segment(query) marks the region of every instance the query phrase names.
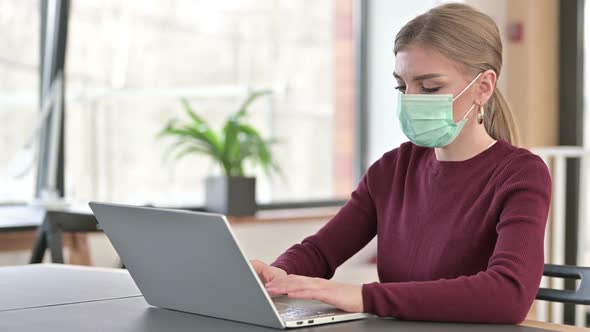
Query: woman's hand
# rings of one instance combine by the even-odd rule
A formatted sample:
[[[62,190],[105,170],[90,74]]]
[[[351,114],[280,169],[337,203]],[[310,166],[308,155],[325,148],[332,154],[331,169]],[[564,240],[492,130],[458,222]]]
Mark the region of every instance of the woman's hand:
[[[285,294],[292,298],[318,300],[331,305],[348,312],[363,312],[362,286],[356,285],[346,284],[319,278],[313,278],[295,275],[287,275],[287,276],[276,278],[265,284],[267,291],[272,295],[281,295]]]
[[[249,262],[253,268],[258,275],[261,280],[263,284],[265,284],[277,278],[284,277],[288,274],[283,270],[279,268],[271,266],[259,260],[253,260]]]

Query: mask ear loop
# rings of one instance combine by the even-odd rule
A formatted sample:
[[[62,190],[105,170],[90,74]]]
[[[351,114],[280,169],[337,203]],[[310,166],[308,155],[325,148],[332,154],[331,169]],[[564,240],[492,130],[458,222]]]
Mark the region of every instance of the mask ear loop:
[[[459,122],[464,121],[462,120],[466,119],[473,109],[475,105],[474,103],[461,119]]]
[[[482,72],[480,72],[456,97],[453,98],[453,102],[458,98],[474,84],[477,79],[481,76]],[[476,104],[472,104],[470,108],[461,119],[459,122],[462,121],[467,118],[467,117],[471,112],[473,109],[475,105]]]
[[[463,90],[456,96],[453,98],[453,102],[454,101],[458,98],[474,84],[477,79],[481,76],[482,72],[480,72]]]

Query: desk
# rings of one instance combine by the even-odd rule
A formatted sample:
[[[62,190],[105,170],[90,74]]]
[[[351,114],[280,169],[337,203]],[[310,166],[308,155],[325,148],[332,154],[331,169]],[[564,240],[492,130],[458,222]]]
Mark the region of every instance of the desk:
[[[30,265],[0,268],[0,312],[21,309],[77,303],[91,301],[138,296],[143,296],[126,270],[89,267],[77,267],[69,265],[53,264],[35,264]]]
[[[104,269],[81,267],[67,267],[51,265],[38,265],[34,267],[39,283],[45,283],[42,276],[51,275],[47,282],[54,285],[69,284],[60,291],[70,298],[66,301],[51,290],[40,287],[24,309],[18,305],[13,309],[0,311],[0,331],[110,331],[114,332],[163,331],[277,331],[267,328],[152,307],[147,304],[142,296],[136,296],[137,289],[129,281],[127,272],[115,269]],[[590,331],[585,329],[531,321],[526,321],[521,325],[452,324],[448,323],[414,322],[373,318],[365,320],[298,329],[293,331],[344,331],[409,331],[420,332],[425,331],[516,332],[566,331]],[[0,268],[0,281],[4,276],[17,274],[32,275],[31,266]],[[2,288],[23,289],[31,280],[27,278],[8,278]],[[18,298],[19,292],[13,291],[0,297],[3,304],[22,301]],[[118,285],[117,290],[109,289],[114,284]],[[86,292],[84,298],[74,295]],[[21,292],[20,297],[25,293],[28,297],[28,292]]]
[[[46,208],[39,206],[15,205],[13,206],[0,206],[0,251],[32,250],[31,263],[41,263],[47,247],[49,248],[52,262],[63,263],[63,247],[68,247],[70,251],[70,262],[74,264],[90,265],[90,255],[85,233],[75,233],[80,232],[99,231],[96,226],[96,220],[88,207],[70,207]]]

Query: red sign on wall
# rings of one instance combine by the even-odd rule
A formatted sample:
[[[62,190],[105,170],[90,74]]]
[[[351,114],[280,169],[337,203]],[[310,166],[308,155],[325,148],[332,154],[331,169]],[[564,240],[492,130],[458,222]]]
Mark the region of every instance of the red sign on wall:
[[[508,24],[507,29],[508,40],[513,43],[519,43],[523,41],[524,33],[523,29],[524,31],[523,23],[519,21],[515,22],[512,22]]]

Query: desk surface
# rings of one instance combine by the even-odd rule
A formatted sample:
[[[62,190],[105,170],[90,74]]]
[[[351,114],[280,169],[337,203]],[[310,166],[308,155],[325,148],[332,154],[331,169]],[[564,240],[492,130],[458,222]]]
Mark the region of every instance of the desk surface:
[[[79,304],[47,307],[5,312],[0,312],[0,331],[38,331],[40,326],[45,331],[100,331],[121,332],[142,331],[146,332],[165,331],[228,331],[243,332],[266,331],[278,331],[274,329],[163,309],[149,306],[142,297],[83,303]],[[540,332],[548,330],[516,325],[493,325],[447,324],[400,321],[391,319],[369,319],[300,329],[294,331],[350,332],[367,331],[391,331],[430,332],[434,331],[448,332]]]
[[[111,331],[116,332],[139,331],[185,331],[204,330],[227,331],[276,331],[267,328],[152,307],[147,304],[127,272],[123,270],[55,265],[35,265],[27,266],[0,268],[0,331],[87,331]],[[503,331],[507,332],[566,331],[590,331],[585,329],[531,321],[518,325],[451,324],[445,323],[413,322],[374,318],[366,320],[299,329],[295,331],[446,331]]]
[[[134,296],[142,296],[128,272],[124,270],[73,266],[72,265],[31,265],[0,268],[0,312],[27,308],[66,304]]]

